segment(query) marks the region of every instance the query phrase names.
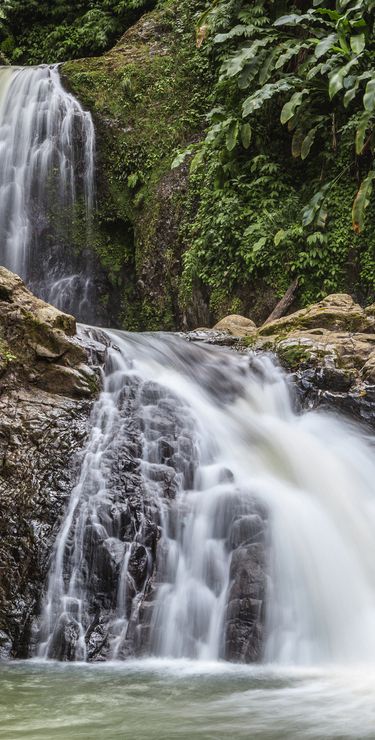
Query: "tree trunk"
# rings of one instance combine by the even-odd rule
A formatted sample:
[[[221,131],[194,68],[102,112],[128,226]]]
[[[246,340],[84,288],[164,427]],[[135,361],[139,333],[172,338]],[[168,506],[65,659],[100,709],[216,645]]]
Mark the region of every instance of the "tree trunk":
[[[299,279],[298,280],[298,276],[291,284],[286,292],[267,319],[266,320],[263,325],[267,324],[271,322],[284,316],[287,311],[294,301]]]

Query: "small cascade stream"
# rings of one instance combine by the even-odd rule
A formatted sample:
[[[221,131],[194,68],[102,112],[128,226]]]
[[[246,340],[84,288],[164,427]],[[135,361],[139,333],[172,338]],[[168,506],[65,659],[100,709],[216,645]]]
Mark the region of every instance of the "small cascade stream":
[[[91,430],[80,466],[80,473],[55,545],[41,619],[38,653],[40,657],[74,660],[122,659],[141,655],[204,660],[264,661],[290,665],[375,662],[375,468],[370,443],[361,430],[324,411],[296,414],[287,380],[269,356],[249,356],[214,347],[192,343],[173,335],[132,335],[121,332],[93,333],[95,342],[108,344],[102,391],[93,411]]]
[[[34,67],[0,67],[0,263],[20,276],[35,293],[59,308],[74,314],[81,320],[95,322],[95,288],[88,251],[79,258],[71,249],[72,236],[71,224],[77,222],[86,229],[88,239],[95,196],[94,177],[95,133],[91,115],[83,109],[77,100],[63,88],[57,66]],[[80,274],[79,264],[85,264],[85,275]]]

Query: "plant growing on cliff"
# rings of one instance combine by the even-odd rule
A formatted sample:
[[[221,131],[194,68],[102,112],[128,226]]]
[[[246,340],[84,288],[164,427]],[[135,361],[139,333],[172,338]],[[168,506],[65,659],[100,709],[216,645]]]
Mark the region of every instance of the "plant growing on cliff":
[[[375,42],[373,33],[375,14],[374,0],[339,0],[334,4],[325,0],[298,1],[285,12],[285,4],[277,1],[257,2],[214,0],[198,22],[198,45],[210,55],[218,72],[206,137],[193,159],[194,179],[200,167],[198,190],[215,190],[212,201],[203,197],[189,236],[193,244],[185,259],[186,275],[192,280],[194,275],[210,286],[216,281],[217,270],[207,268],[220,255],[221,277],[236,276],[237,288],[262,275],[280,294],[285,286],[285,276],[301,275],[302,300],[313,298],[321,292],[342,289],[352,277],[353,249],[357,255],[356,264],[375,249],[365,215],[370,202],[374,177],[373,152],[375,109]],[[268,167],[274,166],[274,183],[258,175],[256,164],[260,156],[268,157]],[[268,209],[268,203],[279,183],[278,218]],[[232,197],[240,201],[238,220],[225,207]],[[227,237],[231,244],[220,244],[224,212],[228,214]],[[338,223],[344,220],[347,229],[344,241],[338,231]],[[247,195],[238,197],[238,182]],[[338,192],[343,194],[343,202],[338,206]]]

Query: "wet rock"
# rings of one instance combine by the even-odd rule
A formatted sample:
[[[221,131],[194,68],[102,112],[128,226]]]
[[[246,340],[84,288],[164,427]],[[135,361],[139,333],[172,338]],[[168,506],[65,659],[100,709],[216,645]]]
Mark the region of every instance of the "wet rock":
[[[90,411],[99,386],[97,368],[88,367],[90,352],[75,334],[75,320],[34,297],[25,287],[21,278],[0,267],[0,546],[0,631],[6,638],[0,640],[1,656],[25,657],[29,654],[34,616],[39,608],[42,586],[46,577],[52,547],[66,503],[78,474],[77,455],[86,438]]]
[[[258,533],[258,541],[251,544],[240,545],[233,551],[230,570],[230,585],[225,625],[225,640],[224,657],[231,661],[248,663],[261,660],[263,645],[265,605],[264,607],[266,580],[264,526]],[[259,525],[254,522],[255,526],[250,527],[253,532],[257,531]],[[244,531],[244,538],[248,538],[249,531]],[[237,526],[237,538],[240,530]]]
[[[252,335],[243,339],[242,344],[253,349],[274,352],[283,366],[294,373],[294,380],[303,404],[312,406],[325,405],[340,410],[375,426],[375,411],[373,403],[375,380],[375,308],[371,306],[365,309],[355,303],[351,296],[344,294],[332,294],[319,302],[261,327]]]
[[[11,657],[12,653],[12,641],[10,635],[6,632],[4,630],[0,630],[0,660],[7,660]]]
[[[128,571],[132,578],[138,591],[141,590],[147,575],[149,558],[148,560],[148,554],[146,548],[142,545],[135,544],[132,548],[131,555],[129,560]]]

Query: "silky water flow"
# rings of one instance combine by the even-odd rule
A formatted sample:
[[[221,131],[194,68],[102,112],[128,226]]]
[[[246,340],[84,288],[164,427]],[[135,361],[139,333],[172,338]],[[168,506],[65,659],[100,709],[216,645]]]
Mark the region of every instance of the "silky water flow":
[[[235,555],[238,570],[244,567],[237,555],[261,547],[265,557],[256,559],[261,585],[242,605],[252,610],[252,619],[244,620],[245,640],[262,640],[258,659],[279,664],[310,665],[375,660],[375,466],[369,440],[362,431],[330,413],[319,411],[296,413],[285,374],[265,355],[242,355],[228,350],[194,344],[174,335],[107,333],[108,352],[102,391],[92,414],[92,426],[82,461],[80,474],[56,543],[43,612],[39,656],[73,659],[122,658],[142,652],[159,656],[211,660],[229,656],[225,643],[231,636],[231,612],[239,599],[231,592],[235,572],[230,569]],[[263,527],[264,533],[259,546],[258,529]]]
[[[90,276],[90,259],[85,257],[85,276],[81,274],[76,256],[70,249],[70,225],[75,219],[75,209],[79,208],[79,219],[84,221],[89,234],[95,195],[95,131],[91,116],[62,85],[58,65],[36,67],[0,67],[0,263],[20,276],[34,292],[60,309],[73,313],[82,320],[95,321],[92,303],[95,296],[93,280]]]

